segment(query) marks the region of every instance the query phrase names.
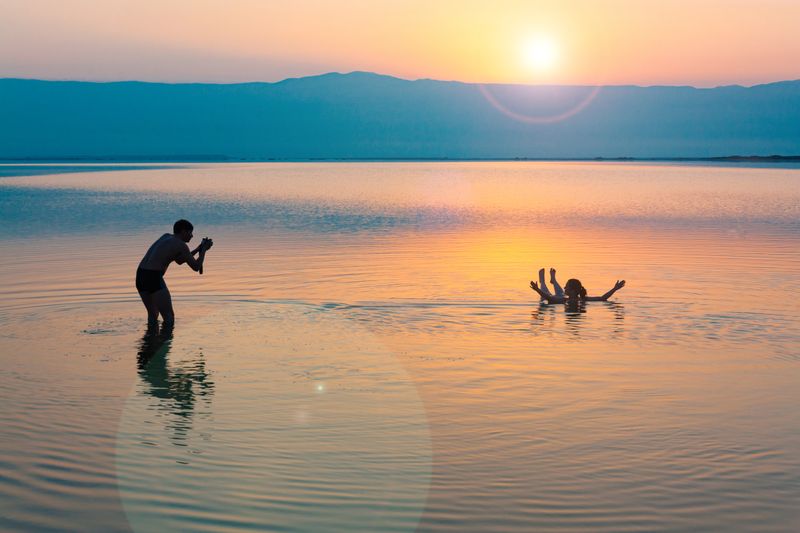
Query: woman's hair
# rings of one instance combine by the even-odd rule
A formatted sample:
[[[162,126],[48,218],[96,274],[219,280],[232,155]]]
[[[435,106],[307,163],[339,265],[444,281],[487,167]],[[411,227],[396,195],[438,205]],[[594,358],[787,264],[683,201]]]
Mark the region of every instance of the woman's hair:
[[[587,297],[587,292],[580,281],[574,278],[570,278],[566,283],[564,287],[564,291],[567,296],[571,298],[576,296],[583,300]]]

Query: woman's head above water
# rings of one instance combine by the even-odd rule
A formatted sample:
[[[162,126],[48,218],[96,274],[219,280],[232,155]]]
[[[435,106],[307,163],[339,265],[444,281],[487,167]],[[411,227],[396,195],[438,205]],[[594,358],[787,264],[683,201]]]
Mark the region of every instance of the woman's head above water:
[[[564,287],[564,294],[570,299],[586,299],[587,295],[587,290],[583,286],[579,279],[571,278],[566,283]]]

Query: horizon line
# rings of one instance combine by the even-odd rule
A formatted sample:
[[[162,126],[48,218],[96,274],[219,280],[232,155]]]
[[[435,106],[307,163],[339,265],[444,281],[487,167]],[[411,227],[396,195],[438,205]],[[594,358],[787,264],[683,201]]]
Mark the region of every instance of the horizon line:
[[[635,83],[623,84],[597,84],[519,83],[475,82],[429,78],[404,78],[393,75],[361,70],[354,70],[349,72],[331,71],[303,76],[288,77],[275,81],[266,81],[260,80],[231,82],[187,81],[151,81],[131,79],[108,80],[31,78],[17,77],[0,77],[0,81],[12,80],[21,81],[33,81],[63,83],[86,83],[99,84],[132,83],[160,85],[214,85],[223,86],[264,84],[265,85],[274,85],[297,80],[335,76],[367,75],[412,83],[419,82],[457,83],[466,85],[546,87],[591,87],[614,88],[628,87],[641,88],[690,88],[698,90],[707,90],[732,87],[743,88],[751,88],[782,83],[800,82],[800,78],[790,79],[782,79],[750,85],[734,84],[727,84],[704,87],[682,84],[671,85],[665,84],[640,85]]]
[[[138,163],[142,164],[161,163],[273,163],[300,162],[522,162],[685,162],[758,163],[800,163],[800,154],[792,155],[781,154],[759,155],[755,154],[745,155],[736,154],[721,156],[695,157],[677,156],[653,157],[611,156],[567,157],[527,157],[523,156],[511,157],[347,157],[271,158],[266,157],[255,158],[232,157],[219,154],[175,154],[160,156],[155,155],[101,156],[50,156],[0,157],[0,166],[48,163]]]

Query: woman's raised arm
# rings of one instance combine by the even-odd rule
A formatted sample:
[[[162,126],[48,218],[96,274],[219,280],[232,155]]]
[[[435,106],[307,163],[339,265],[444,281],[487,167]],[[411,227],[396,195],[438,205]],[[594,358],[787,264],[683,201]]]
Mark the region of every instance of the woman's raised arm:
[[[620,289],[625,286],[625,280],[617,280],[613,288],[611,289],[603,295],[598,297],[587,297],[586,300],[589,301],[605,301],[609,299],[614,293]]]
[[[566,299],[563,297],[555,296],[546,293],[541,290],[535,281],[531,281],[530,286],[533,290],[539,294],[541,298],[545,300],[549,303],[563,303]]]

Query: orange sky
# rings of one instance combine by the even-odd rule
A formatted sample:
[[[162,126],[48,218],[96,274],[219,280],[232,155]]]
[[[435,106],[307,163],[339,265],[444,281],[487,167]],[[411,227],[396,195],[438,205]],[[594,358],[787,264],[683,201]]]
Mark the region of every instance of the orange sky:
[[[54,79],[180,81],[271,81],[332,71],[366,70],[408,78],[449,79],[476,82],[672,85],[716,86],[724,83],[748,85],[800,77],[800,0],[574,0],[570,1],[504,0],[483,1],[465,0],[311,0],[292,2],[261,0],[0,0],[0,76]]]

